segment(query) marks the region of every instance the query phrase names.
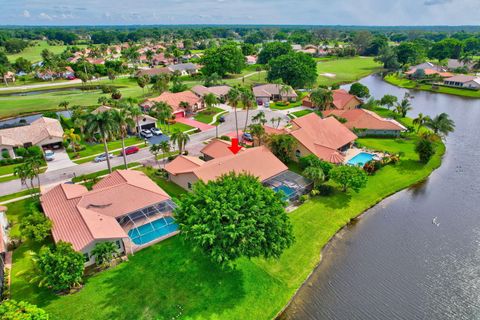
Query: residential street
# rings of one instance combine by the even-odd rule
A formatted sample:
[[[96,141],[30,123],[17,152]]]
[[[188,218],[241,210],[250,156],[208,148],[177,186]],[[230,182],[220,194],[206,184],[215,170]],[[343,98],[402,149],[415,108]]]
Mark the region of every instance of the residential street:
[[[92,161],[82,164],[57,170],[50,170],[40,175],[40,179],[43,186],[53,185],[70,180],[74,177],[103,170],[107,168],[106,162],[95,163]],[[203,142],[216,136],[216,128],[214,128],[192,135],[187,146],[190,155],[198,155],[200,150],[204,147]],[[26,186],[22,186],[19,179],[0,183],[0,196],[15,193],[24,190]],[[273,111],[269,109],[262,108],[257,110],[253,110],[249,112],[249,118],[253,117],[261,110],[265,112],[269,125],[272,118],[282,117],[281,125],[287,123],[288,119],[285,111]],[[231,112],[225,116],[225,122],[218,126],[218,136],[235,131],[235,115]],[[153,157],[147,148],[143,148],[138,153],[128,156],[128,162],[139,162],[144,163],[149,162],[153,162]],[[239,130],[243,130],[245,125],[246,115],[246,111],[237,111],[237,117]],[[123,164],[123,157],[114,157],[111,161],[112,168]]]

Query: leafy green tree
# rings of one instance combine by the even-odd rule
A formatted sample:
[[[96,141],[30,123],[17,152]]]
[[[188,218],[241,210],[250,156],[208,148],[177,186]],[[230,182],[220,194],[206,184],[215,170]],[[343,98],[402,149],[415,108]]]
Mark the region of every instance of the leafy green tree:
[[[171,148],[170,143],[167,141],[163,141],[159,143],[159,145],[160,149],[164,155],[164,157],[169,157],[170,152]],[[165,167],[165,163],[164,161],[164,165]]]
[[[434,117],[426,119],[425,123],[425,127],[426,126],[432,130],[435,134],[439,134],[442,136],[446,136],[450,133],[454,131],[455,127],[455,123],[454,122],[449,116],[447,113],[442,113]]]
[[[416,44],[412,42],[402,42],[397,46],[395,50],[397,55],[397,59],[398,61],[402,66],[406,64],[413,64],[417,63],[421,60],[424,55],[423,51]]]
[[[265,130],[262,124],[254,123],[250,125],[249,128],[251,134],[254,139],[254,143],[255,145],[255,140],[258,141],[258,145],[261,146],[265,136]]]
[[[303,88],[313,84],[317,78],[317,65],[312,56],[301,52],[293,52],[270,60],[268,64],[269,68],[267,76],[268,81],[272,81],[280,79],[286,84],[296,88]]]
[[[54,248],[46,247],[42,247],[38,255],[35,259],[36,265],[38,267],[40,280],[39,285],[48,287],[49,288],[56,292],[65,291],[79,285],[82,281],[84,266],[84,258],[82,253],[75,251],[70,243],[59,241]]]
[[[291,135],[287,134],[280,134],[278,135],[272,135],[269,140],[269,147],[274,154],[284,163],[289,163],[292,158],[293,150],[296,144],[296,140]]]
[[[346,192],[349,188],[357,192],[362,188],[366,186],[367,180],[367,175],[365,171],[358,167],[343,165],[334,167],[329,174],[331,180],[337,183],[342,187],[342,191]]]
[[[0,318],[3,320],[48,320],[49,318],[48,314],[42,309],[37,307],[37,306],[24,301],[6,300],[0,304]]]
[[[263,45],[263,47],[258,56],[257,62],[260,64],[266,64],[270,62],[270,60],[271,60],[280,56],[288,54],[293,52],[292,48],[290,44],[286,42],[271,42]]]
[[[315,166],[309,166],[303,171],[303,175],[308,179],[312,180],[314,185],[314,187],[316,187],[322,183],[325,179],[325,175],[321,167]]]
[[[316,167],[321,168],[325,176],[325,180],[329,180],[329,174],[331,170],[334,167],[332,163],[325,161],[321,160],[316,156],[312,154],[299,158],[299,164],[302,169],[305,169],[309,167]]]
[[[171,106],[164,102],[159,102],[154,104],[154,105],[151,109],[151,111],[164,127],[167,127],[167,130],[170,131],[169,128],[169,120],[172,118],[173,114],[173,110]]]
[[[420,162],[424,163],[428,163],[428,162],[435,153],[435,149],[434,144],[429,138],[425,137],[421,137],[416,144],[415,149],[416,153],[419,155]]]
[[[433,59],[443,60],[447,58],[455,59],[459,59],[463,53],[464,43],[457,39],[451,38],[447,38],[435,43],[434,43],[432,47],[428,53],[428,56]]]
[[[242,43],[241,46],[241,48],[243,55],[247,56],[251,55],[255,55],[257,51],[255,45],[250,43]]]
[[[398,101],[398,99],[397,97],[392,95],[387,94],[383,96],[380,101],[380,105],[385,106],[389,109],[395,105]]]
[[[107,267],[111,264],[112,260],[118,255],[118,251],[117,247],[115,243],[110,241],[106,241],[104,242],[96,243],[94,248],[92,249],[91,254],[95,257],[95,261],[98,266]]]
[[[204,53],[204,55],[201,60],[204,67],[202,69],[202,73],[206,75],[210,75],[215,73],[223,77],[228,73],[239,74],[245,65],[245,59],[243,54],[241,50],[236,43],[228,43],[220,47],[207,49]]]
[[[22,57],[18,57],[13,65],[13,67],[17,72],[21,72],[30,73],[32,70],[32,63],[28,60]]]
[[[175,216],[184,237],[198,247],[214,262],[224,266],[232,265],[240,257],[252,258],[261,256],[265,258],[278,258],[286,248],[290,247],[294,240],[292,226],[284,208],[285,204],[281,195],[266,187],[255,177],[243,174],[237,175],[231,173],[207,184],[199,180],[193,187],[193,192],[183,198],[175,212]]]
[[[394,49],[391,48],[387,46],[381,49],[380,48],[378,55],[373,59],[377,62],[381,62],[382,63],[384,68],[390,70],[395,70],[400,68],[400,64],[398,60],[397,54]]]
[[[212,113],[214,112],[214,107],[218,102],[218,100],[216,96],[212,93],[208,93],[203,97],[206,107],[206,111]]]
[[[23,237],[24,236],[30,240],[40,242],[49,236],[52,227],[52,223],[38,208],[38,203],[34,201],[29,207],[29,212],[26,216],[21,219],[19,228]]]
[[[212,74],[203,75],[203,78],[204,86],[209,87],[214,86],[220,84],[222,77],[216,73],[212,73]]]
[[[145,89],[144,89],[146,85],[150,83],[150,77],[148,75],[144,75],[137,78],[137,82],[138,86],[142,89],[143,93],[144,95],[145,93]]]
[[[368,87],[358,82],[354,83],[353,83],[350,88],[349,93],[356,96],[360,98],[368,98],[370,97],[370,93]]]
[[[310,95],[310,101],[312,102],[313,106],[317,108],[322,111],[325,110],[329,109],[333,103],[333,94],[330,90],[322,88],[318,88],[314,90],[313,90]]]
[[[161,150],[161,148],[159,144],[151,144],[149,148],[150,153],[154,156],[154,159],[157,165],[157,167],[159,167],[159,163],[158,156],[160,154]]]

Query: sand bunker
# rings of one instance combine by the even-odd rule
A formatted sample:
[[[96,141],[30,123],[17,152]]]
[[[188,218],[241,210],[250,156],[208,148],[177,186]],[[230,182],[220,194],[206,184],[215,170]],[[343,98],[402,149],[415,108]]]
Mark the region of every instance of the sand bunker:
[[[336,77],[336,74],[330,73],[323,73],[319,75],[327,77],[332,78]]]

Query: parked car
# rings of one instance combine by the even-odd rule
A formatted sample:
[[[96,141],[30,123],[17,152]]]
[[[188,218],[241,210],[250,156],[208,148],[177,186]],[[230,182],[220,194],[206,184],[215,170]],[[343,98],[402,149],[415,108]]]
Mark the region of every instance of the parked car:
[[[45,160],[47,161],[51,161],[55,159],[55,153],[51,150],[45,150],[44,152]]]
[[[104,153],[100,155],[96,157],[95,156],[94,162],[99,162],[106,161],[107,157],[107,154],[105,153]],[[108,155],[109,158],[113,158],[113,155],[110,153],[108,153]]]
[[[218,120],[220,123],[226,122],[225,121],[225,117],[224,116],[220,116]]]
[[[249,133],[243,133],[242,138],[242,139],[246,141],[253,142],[253,138],[251,134]]]
[[[164,133],[161,130],[155,127],[153,128],[150,129],[150,130],[153,135],[161,135]]]
[[[139,147],[135,146],[132,146],[125,148],[125,155],[128,155],[136,153],[140,150]],[[121,153],[122,155],[122,152]]]
[[[140,131],[140,135],[145,138],[149,138],[153,137],[153,135],[151,131],[147,129],[144,129]]]
[[[71,76],[67,76],[66,79],[69,80],[74,80],[77,78],[75,76],[69,75]]]

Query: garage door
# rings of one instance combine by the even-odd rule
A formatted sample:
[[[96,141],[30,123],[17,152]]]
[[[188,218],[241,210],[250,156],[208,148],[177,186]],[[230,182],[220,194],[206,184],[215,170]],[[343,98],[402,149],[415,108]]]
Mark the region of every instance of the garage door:
[[[178,112],[174,113],[175,117],[178,118],[183,118],[185,116],[183,111]]]
[[[154,127],[155,127],[155,123],[151,123],[149,124],[145,124],[141,125],[141,128],[144,129],[150,129]]]

